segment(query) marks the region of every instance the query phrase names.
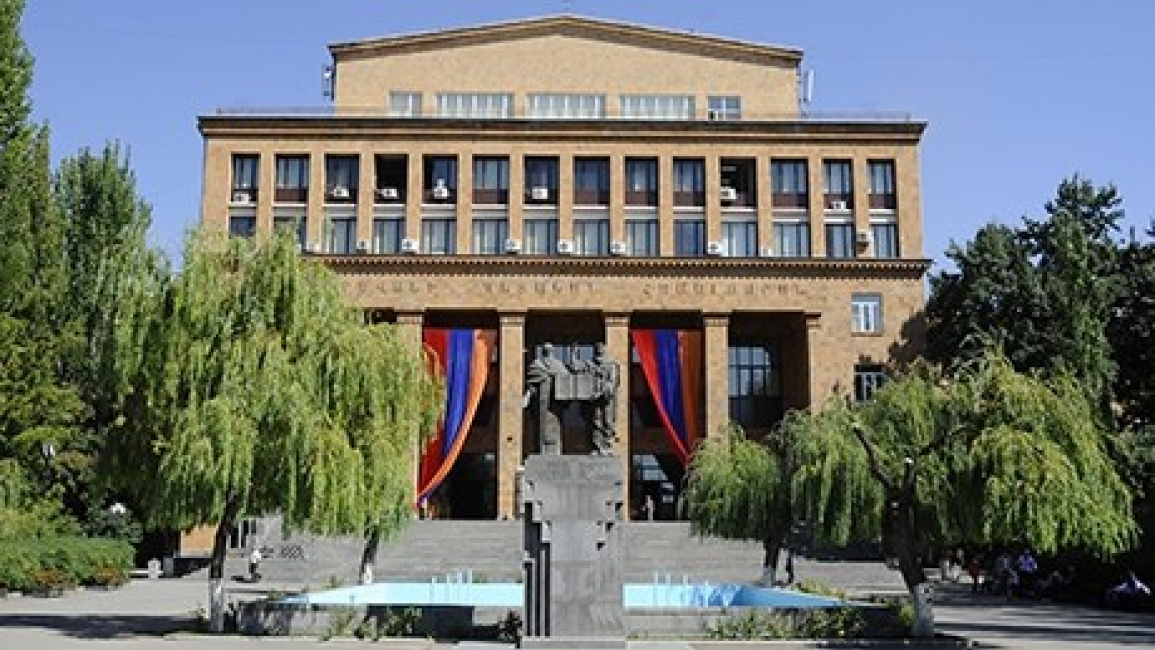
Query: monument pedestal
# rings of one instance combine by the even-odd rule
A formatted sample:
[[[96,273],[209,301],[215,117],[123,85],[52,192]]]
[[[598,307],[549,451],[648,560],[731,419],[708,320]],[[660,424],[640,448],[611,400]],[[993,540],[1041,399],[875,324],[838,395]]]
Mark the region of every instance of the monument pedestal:
[[[621,469],[618,459],[606,456],[534,455],[526,459],[523,480],[525,607],[525,632],[522,648],[625,648],[622,584],[621,512],[623,495]]]

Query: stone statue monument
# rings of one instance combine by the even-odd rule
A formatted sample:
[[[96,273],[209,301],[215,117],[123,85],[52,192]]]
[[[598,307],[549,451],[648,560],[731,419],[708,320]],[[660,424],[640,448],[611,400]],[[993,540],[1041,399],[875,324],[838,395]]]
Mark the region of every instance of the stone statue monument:
[[[562,415],[570,403],[579,401],[585,422],[590,431],[592,451],[595,455],[612,455],[616,421],[617,392],[620,384],[620,369],[618,363],[607,358],[604,343],[596,343],[594,360],[576,362],[568,366],[553,355],[553,344],[545,343],[540,348],[539,354],[528,367],[524,406],[533,406],[540,453],[547,455],[562,454]]]

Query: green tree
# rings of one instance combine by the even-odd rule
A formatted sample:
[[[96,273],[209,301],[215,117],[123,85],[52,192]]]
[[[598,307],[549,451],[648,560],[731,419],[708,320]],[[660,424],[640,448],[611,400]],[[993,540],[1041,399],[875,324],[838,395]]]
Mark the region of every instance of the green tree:
[[[127,414],[113,456],[120,464],[118,474],[140,488],[140,497],[152,524],[181,528],[210,524],[217,526],[210,571],[210,597],[213,629],[223,626],[223,568],[228,532],[241,516],[281,512],[286,525],[321,534],[389,535],[408,520],[412,499],[412,450],[420,435],[433,427],[440,412],[439,385],[430,375],[421,351],[405,341],[391,325],[366,325],[361,311],[347,304],[333,274],[320,264],[301,259],[292,236],[284,233],[262,244],[201,234],[190,239],[182,272],[154,292],[147,287],[132,289],[151,306],[134,312],[143,317],[125,338],[143,335],[139,361],[123,364],[130,377],[123,410]]]
[[[915,634],[933,633],[933,620],[919,551],[932,543],[1027,544],[1045,553],[1077,547],[1110,556],[1133,546],[1136,536],[1129,491],[1116,470],[1106,436],[1081,387],[1064,372],[1046,380],[1015,371],[1005,357],[989,355],[966,364],[950,376],[929,365],[920,365],[880,390],[870,402],[854,405],[836,397],[822,409],[806,412],[788,420],[798,466],[791,479],[795,512],[809,521],[817,537],[836,544],[880,534],[887,557],[895,558],[920,614]],[[748,490],[714,491],[734,519],[759,516],[767,500],[763,494],[753,501]],[[702,474],[693,481],[724,486],[726,479]]]
[[[1119,251],[1118,272],[1119,289],[1111,314],[1107,334],[1112,346],[1117,372],[1114,393],[1121,421],[1124,425],[1138,429],[1155,424],[1155,242],[1155,223],[1147,232],[1148,241],[1133,239]]]
[[[64,342],[59,307],[63,299],[62,224],[52,199],[47,128],[29,122],[31,106],[28,97],[33,61],[18,32],[24,4],[21,0],[0,0],[0,215],[0,453],[32,466],[54,461],[55,451],[64,449],[77,432],[76,421],[83,416],[84,407],[74,387],[61,380],[58,366]]]
[[[943,364],[981,357],[991,344],[1001,347],[1018,370],[1067,371],[1083,383],[1103,417],[1109,413],[1115,369],[1106,329],[1118,289],[1116,269],[1116,244],[1112,241],[1122,217],[1121,200],[1114,186],[1097,187],[1089,180],[1075,176],[1060,183],[1055,200],[1046,203],[1046,219],[1026,220],[1020,229],[990,224],[979,230],[972,242],[961,248],[953,245],[947,254],[957,268],[931,278],[931,294],[927,305],[928,357]]]

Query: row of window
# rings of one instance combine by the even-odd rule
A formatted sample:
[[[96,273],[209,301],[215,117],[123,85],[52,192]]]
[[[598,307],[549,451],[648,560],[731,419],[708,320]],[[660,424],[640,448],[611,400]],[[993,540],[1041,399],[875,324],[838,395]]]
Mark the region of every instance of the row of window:
[[[807,159],[772,159],[770,167],[771,205],[783,209],[809,207],[809,180]],[[504,156],[473,156],[472,160],[472,203],[506,205],[510,203],[511,158]],[[752,158],[721,158],[719,169],[719,197],[723,204],[732,207],[757,207],[757,160]],[[608,205],[611,187],[611,160],[606,157],[576,157],[573,163],[573,200],[575,205]],[[558,205],[560,193],[560,158],[553,156],[528,156],[523,159],[524,204]],[[626,206],[658,206],[660,179],[658,158],[626,157],[621,172]],[[455,203],[457,199],[458,156],[427,155],[422,158],[422,203]],[[308,155],[275,155],[274,203],[305,203],[310,185],[310,159]],[[356,203],[360,181],[361,156],[332,154],[325,155],[325,198],[328,203]],[[407,155],[376,155],[374,159],[374,200],[378,203],[406,203],[410,174]],[[706,191],[706,160],[701,158],[674,158],[671,179],[675,207],[704,207]],[[823,196],[824,209],[836,212],[854,210],[853,163],[849,159],[822,160]],[[871,210],[893,210],[896,206],[895,171],[894,160],[868,160],[867,192]],[[259,155],[234,153],[231,189],[233,203],[254,203],[259,189]]]
[[[531,255],[570,254],[596,256],[620,255],[655,257],[660,255],[659,221],[655,218],[625,220],[624,241],[611,241],[609,218],[580,218],[573,221],[573,238],[564,242],[559,237],[559,219],[530,217],[523,221],[523,239],[513,244],[509,237],[508,219],[502,218],[474,218],[471,222],[471,254],[494,255],[514,252]],[[772,227],[773,246],[760,245],[757,222],[753,220],[725,221],[721,224],[721,240],[712,244],[707,240],[705,219],[676,219],[673,230],[674,255],[678,257],[699,257],[709,255],[732,257],[809,257],[811,253],[809,221],[775,222]],[[374,218],[372,240],[358,243],[355,217],[339,217],[326,219],[322,253],[339,255],[359,253],[383,254],[412,253],[457,254],[457,219],[435,217],[421,219],[421,236],[414,249],[406,249],[404,218]],[[892,222],[874,223],[862,238],[855,232],[853,223],[826,223],[826,257],[835,259],[859,257],[866,248],[863,242],[873,242],[873,258],[888,259],[899,258],[897,223]],[[252,210],[232,214],[228,223],[232,236],[252,237],[256,230],[256,215]],[[296,227],[302,247],[307,246],[305,220],[277,218],[274,225]]]
[[[525,117],[536,119],[606,119],[607,95],[584,93],[531,93],[526,96]],[[434,94],[433,117],[446,118],[501,119],[514,117],[514,95],[510,93],[477,93],[443,92]],[[695,96],[680,94],[624,94],[619,96],[618,116],[625,119],[653,119],[690,120],[696,117]],[[425,116],[422,92],[394,91],[388,95],[388,111],[390,116],[411,118]],[[707,118],[713,120],[739,120],[742,116],[742,102],[740,96],[720,95],[707,98]]]

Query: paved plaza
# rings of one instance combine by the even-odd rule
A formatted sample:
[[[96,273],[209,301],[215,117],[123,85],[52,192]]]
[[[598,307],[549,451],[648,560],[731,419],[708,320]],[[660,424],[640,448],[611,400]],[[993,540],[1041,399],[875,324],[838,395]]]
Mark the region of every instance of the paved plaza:
[[[80,647],[108,650],[155,648],[229,650],[359,646],[372,644],[347,638],[324,642],[315,637],[285,638],[208,637],[182,631],[190,628],[198,610],[206,604],[207,586],[201,579],[138,581],[112,592],[78,590],[58,599],[12,597],[0,600],[0,648],[16,650],[39,650]],[[941,632],[969,639],[982,647],[1103,649],[1108,648],[1155,647],[1155,616],[1029,601],[1009,603],[996,597],[972,598],[963,587],[951,586],[942,591],[936,611]],[[634,641],[629,644],[632,650],[686,650],[692,648],[719,648],[717,643]],[[396,650],[453,646],[421,640],[387,640],[375,645]],[[457,648],[509,648],[500,644],[462,643]],[[804,647],[794,643],[773,643],[767,647]],[[739,644],[745,650],[762,644]],[[889,647],[885,644],[872,644],[868,647]]]

